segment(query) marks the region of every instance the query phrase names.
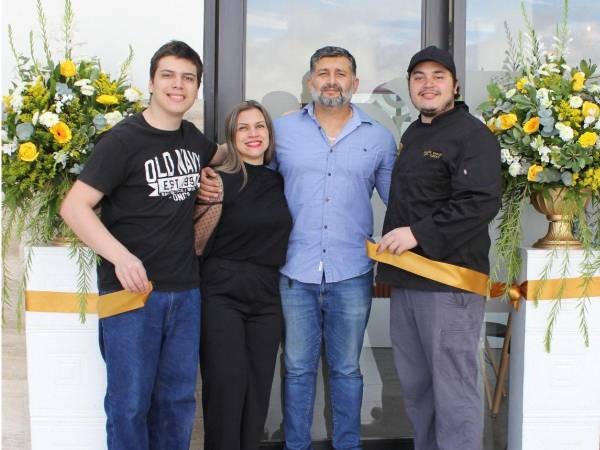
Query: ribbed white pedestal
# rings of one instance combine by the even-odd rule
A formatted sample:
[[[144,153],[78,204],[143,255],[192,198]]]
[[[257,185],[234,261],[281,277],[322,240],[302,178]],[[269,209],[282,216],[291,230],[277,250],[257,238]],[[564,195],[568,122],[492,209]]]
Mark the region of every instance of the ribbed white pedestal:
[[[26,312],[26,323],[27,362],[31,424],[31,450],[97,450],[106,449],[105,418],[103,402],[106,385],[105,367],[99,351],[98,340],[98,319],[96,314],[87,314],[86,324],[80,323],[79,314]],[[33,291],[76,292],[77,266],[68,256],[68,247],[35,247],[27,289]],[[92,284],[95,291],[96,281],[94,273]]]
[[[520,311],[513,313],[513,327],[510,358],[509,423],[508,450],[600,450],[600,298],[591,298],[587,314],[590,333],[590,347],[585,347],[578,328],[579,322],[576,299],[562,300],[562,307],[554,331],[551,353],[547,353],[544,348],[544,338],[553,301],[539,301],[537,306],[531,301],[521,301]],[[550,252],[543,250],[524,249],[522,279],[538,280],[549,258]],[[582,257],[582,251],[569,251],[569,277],[577,277]],[[562,255],[558,255],[548,278],[560,278]]]

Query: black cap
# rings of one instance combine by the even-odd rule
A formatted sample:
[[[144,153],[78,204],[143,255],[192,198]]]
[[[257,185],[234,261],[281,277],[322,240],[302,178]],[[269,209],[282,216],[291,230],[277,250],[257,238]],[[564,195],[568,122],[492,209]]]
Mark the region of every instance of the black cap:
[[[407,71],[409,75],[418,64],[425,61],[433,61],[439,63],[450,71],[455,79],[456,77],[456,68],[451,54],[447,51],[434,46],[429,46],[413,55],[410,61]]]

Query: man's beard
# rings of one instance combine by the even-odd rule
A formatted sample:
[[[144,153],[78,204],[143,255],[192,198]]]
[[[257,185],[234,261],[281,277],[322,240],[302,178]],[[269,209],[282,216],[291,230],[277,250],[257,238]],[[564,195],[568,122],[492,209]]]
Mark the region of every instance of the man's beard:
[[[454,103],[454,99],[451,99],[450,101],[446,103],[443,107],[439,108],[423,108],[419,109],[420,114],[425,117],[434,117],[452,108]]]
[[[313,101],[317,102],[323,106],[328,107],[339,107],[344,105],[350,103],[352,96],[352,91],[350,90],[344,92],[342,88],[337,84],[332,84],[328,83],[322,87],[320,92],[316,90],[311,87],[310,90]],[[336,97],[328,97],[323,94],[324,89],[330,89],[332,88],[339,90],[340,95]]]

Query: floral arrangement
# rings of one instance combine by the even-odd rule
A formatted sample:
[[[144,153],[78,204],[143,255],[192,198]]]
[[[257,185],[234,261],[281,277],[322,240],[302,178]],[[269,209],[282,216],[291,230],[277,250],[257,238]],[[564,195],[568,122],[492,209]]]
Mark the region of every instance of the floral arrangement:
[[[489,99],[478,107],[489,129],[495,133],[500,144],[504,188],[498,238],[495,245],[496,261],[492,276],[501,276],[508,285],[512,284],[520,274],[521,215],[531,195],[536,194],[549,198],[551,189],[559,188],[564,194],[568,208],[566,217],[574,224],[586,255],[582,269],[583,279],[588,281],[600,267],[600,259],[593,251],[598,249],[600,211],[600,81],[596,74],[596,64],[584,60],[572,67],[567,61],[569,38],[568,24],[568,0],[564,0],[562,22],[557,26],[553,47],[546,52],[521,0],[521,8],[526,27],[525,46],[520,32],[516,44],[505,22],[508,45],[504,66],[505,75],[488,85]],[[585,312],[588,299],[584,296],[579,301],[581,322],[580,326],[585,342],[590,343]],[[549,350],[553,327],[560,307],[559,298],[549,318],[545,347]],[[548,273],[553,257],[544,272]],[[561,253],[568,259],[568,252]]]
[[[131,47],[117,79],[104,72],[98,59],[74,59],[71,47],[73,23],[73,13],[70,0],[66,0],[62,27],[65,45],[63,59],[53,59],[47,37],[47,24],[41,1],[37,0],[37,10],[45,61],[41,62],[35,57],[33,36],[30,32],[30,56],[26,57],[18,53],[14,44],[12,30],[9,25],[9,43],[15,58],[19,78],[3,99],[2,130],[2,181],[4,220],[3,233],[3,257],[11,239],[20,239],[25,236],[29,246],[51,241],[59,237],[65,237],[76,248],[79,243],[57,214],[61,201],[81,171],[99,136],[127,116],[143,109],[141,91],[127,84],[127,75],[133,55]],[[3,299],[7,299],[8,267],[4,267]],[[79,254],[90,264],[95,261],[91,255]]]

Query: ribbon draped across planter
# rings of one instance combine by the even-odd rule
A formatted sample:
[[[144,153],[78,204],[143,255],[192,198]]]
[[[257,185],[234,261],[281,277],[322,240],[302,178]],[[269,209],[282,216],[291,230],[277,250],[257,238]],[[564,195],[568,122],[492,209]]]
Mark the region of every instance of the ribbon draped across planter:
[[[407,250],[399,256],[386,251],[378,255],[377,250],[378,245],[366,240],[367,255],[373,260],[391,265],[434,281],[487,297],[498,297],[502,295],[508,290],[509,297],[514,308],[518,311],[521,297],[527,300],[552,300],[558,298],[579,298],[583,296],[594,297],[600,296],[600,277],[592,277],[587,287],[581,278],[573,278],[538,280],[528,280],[518,285],[507,286],[503,283],[493,282],[489,288],[489,277],[481,272],[447,263],[432,260]]]

